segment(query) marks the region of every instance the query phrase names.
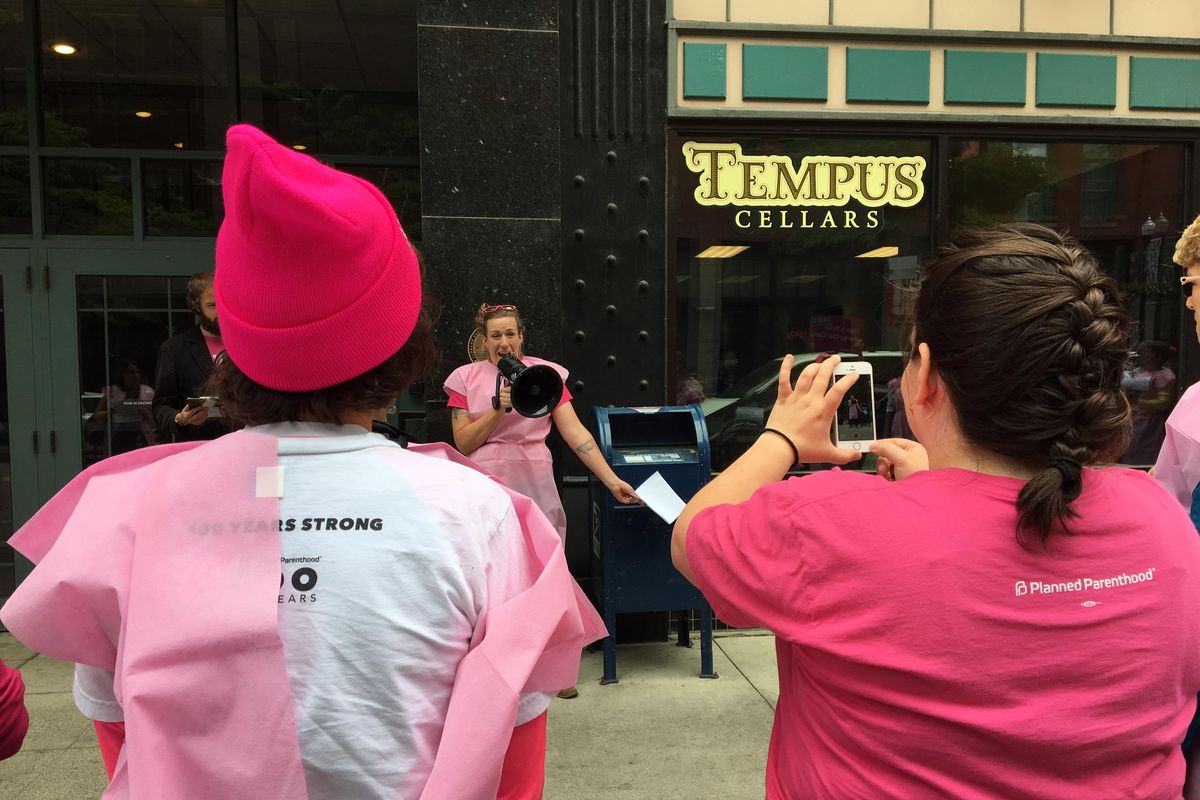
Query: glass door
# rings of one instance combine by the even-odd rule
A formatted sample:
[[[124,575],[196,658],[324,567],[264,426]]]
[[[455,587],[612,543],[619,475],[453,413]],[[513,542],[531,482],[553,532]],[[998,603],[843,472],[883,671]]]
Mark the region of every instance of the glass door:
[[[54,475],[60,486],[82,469],[112,455],[161,442],[150,408],[154,394],[157,353],[162,342],[196,323],[185,299],[189,275],[212,268],[212,243],[203,246],[173,247],[169,250],[52,249],[48,254],[51,278],[50,301],[55,426],[58,432]]]
[[[47,435],[37,416],[39,387],[34,374],[35,342],[32,323],[36,274],[32,267],[28,249],[0,249],[0,603],[10,595],[17,582],[29,572],[30,564],[15,553],[6,543],[16,527],[15,522],[27,519],[39,505],[39,457],[48,445]]]

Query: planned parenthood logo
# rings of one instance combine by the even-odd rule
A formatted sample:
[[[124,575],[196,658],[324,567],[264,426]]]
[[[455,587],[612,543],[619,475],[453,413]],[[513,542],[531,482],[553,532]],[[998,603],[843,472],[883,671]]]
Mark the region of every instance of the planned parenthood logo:
[[[1082,577],[1071,580],[1057,581],[1035,580],[1016,580],[1014,588],[1015,597],[1022,597],[1032,595],[1051,595],[1118,588],[1153,581],[1157,567],[1151,567],[1144,571],[1133,573],[1122,573],[1109,577]]]

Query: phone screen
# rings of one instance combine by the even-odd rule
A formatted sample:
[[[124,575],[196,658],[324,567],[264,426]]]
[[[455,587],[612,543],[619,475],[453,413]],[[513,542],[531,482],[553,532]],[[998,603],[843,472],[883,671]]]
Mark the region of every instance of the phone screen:
[[[875,410],[873,402],[874,393],[871,373],[860,373],[858,379],[845,395],[838,408],[835,422],[836,426],[836,442],[843,445],[848,442],[875,441]]]

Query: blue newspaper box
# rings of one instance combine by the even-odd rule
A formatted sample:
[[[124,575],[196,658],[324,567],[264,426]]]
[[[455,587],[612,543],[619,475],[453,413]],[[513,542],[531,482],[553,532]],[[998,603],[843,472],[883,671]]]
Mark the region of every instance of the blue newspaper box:
[[[592,517],[593,585],[609,635],[604,641],[604,684],[616,682],[616,614],[630,612],[681,611],[678,645],[691,647],[687,624],[691,609],[700,609],[701,653],[700,677],[714,678],[712,655],[712,610],[702,594],[673,567],[670,554],[671,526],[647,507],[618,503],[594,477],[590,485]],[[698,405],[675,407],[637,408],[594,408],[592,421],[595,440],[614,473],[636,488],[657,471],[684,501],[689,500],[710,477],[710,457],[706,423]]]

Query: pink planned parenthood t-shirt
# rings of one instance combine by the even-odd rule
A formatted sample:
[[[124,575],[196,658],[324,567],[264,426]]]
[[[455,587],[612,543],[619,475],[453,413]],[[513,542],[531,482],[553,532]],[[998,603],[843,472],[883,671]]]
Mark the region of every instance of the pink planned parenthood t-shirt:
[[[893,484],[875,476],[835,471],[768,485],[743,504],[716,506],[697,515],[687,531],[687,553],[696,581],[722,620],[737,626],[765,626],[776,633],[780,693],[768,755],[767,797],[801,800],[869,798],[1035,798],[1039,799],[1179,798],[1185,771],[1180,747],[1200,689],[1200,540],[1180,505],[1145,473],[1112,468],[1086,471],[1073,535],[1052,535],[1047,549],[1024,550],[1015,539],[1015,501],[1023,481],[954,469],[925,472]]]

